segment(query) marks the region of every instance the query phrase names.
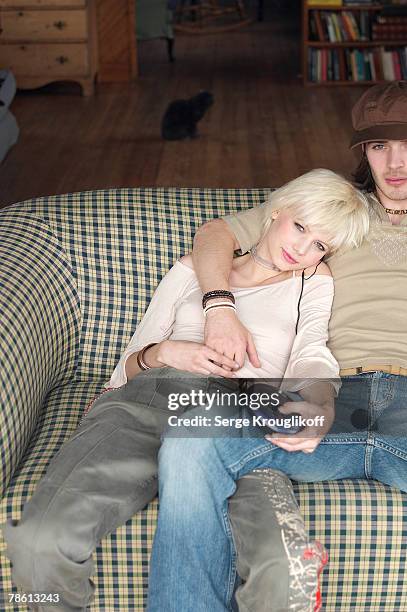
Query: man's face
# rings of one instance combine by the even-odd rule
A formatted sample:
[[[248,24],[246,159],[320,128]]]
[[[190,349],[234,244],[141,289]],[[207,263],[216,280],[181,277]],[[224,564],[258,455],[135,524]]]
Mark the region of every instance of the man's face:
[[[398,141],[390,140],[386,141],[369,142],[365,146],[365,150],[375,184],[376,184],[378,197],[383,205],[390,208],[407,208],[407,140]],[[401,207],[396,205],[396,202],[403,205]]]

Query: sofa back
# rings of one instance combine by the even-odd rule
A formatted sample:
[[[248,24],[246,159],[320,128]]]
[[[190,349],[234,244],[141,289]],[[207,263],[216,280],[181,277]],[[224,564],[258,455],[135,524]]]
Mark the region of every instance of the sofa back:
[[[70,270],[80,314],[80,328],[74,363],[75,377],[85,380],[89,378],[107,380],[145,310],[157,284],[177,258],[191,250],[193,236],[200,225],[207,220],[259,204],[267,198],[269,190],[265,189],[123,189],[88,192],[34,199],[10,207],[4,211],[18,219],[22,215],[34,216],[47,226],[65,258],[65,264]],[[34,238],[27,234],[27,250]],[[47,270],[51,277],[55,272],[52,266]]]

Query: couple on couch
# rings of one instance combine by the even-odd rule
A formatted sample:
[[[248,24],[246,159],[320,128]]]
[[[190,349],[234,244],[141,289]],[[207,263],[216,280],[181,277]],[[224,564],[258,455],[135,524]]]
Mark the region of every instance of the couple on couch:
[[[244,582],[235,593],[240,610],[313,610],[323,550],[315,543],[305,543],[299,518],[290,532],[283,515],[287,509],[295,516],[293,496],[282,473],[305,481],[362,477],[373,478],[406,491],[406,437],[402,429],[407,367],[404,309],[396,306],[404,295],[407,199],[407,84],[397,82],[367,90],[353,110],[354,135],[351,146],[361,146],[362,160],[356,177],[365,194],[331,171],[313,171],[275,191],[265,205],[204,227],[196,237],[193,267],[189,256],[176,263],[160,284],[143,319],[112,376],[109,390],[96,400],[71,440],[60,450],[27,506],[18,525],[8,524],[4,529],[15,582],[25,592],[59,592],[61,610],[83,610],[92,597],[92,551],[99,539],[141,509],[156,492],[156,460],[161,435],[168,425],[168,393],[191,393],[191,383],[204,392],[213,387],[237,390],[241,379],[260,378],[288,381],[302,400],[281,406],[282,413],[296,412],[307,418],[323,417],[323,427],[309,426],[297,435],[266,435],[255,426],[237,434],[228,428],[219,435],[197,435],[187,424],[165,438],[159,457],[160,513],[151,562],[149,611],[230,610],[236,585],[236,565]],[[365,408],[367,425],[356,433],[328,433],[334,420],[334,397],[340,385],[338,361],[343,384],[337,400],[337,409]],[[256,470],[268,467],[278,471],[267,492],[256,489]],[[294,562],[305,567],[302,585],[290,570]],[[335,279],[335,295],[329,331],[330,351],[326,345],[333,294],[332,273]],[[234,248],[248,254],[231,261]],[[382,433],[382,421],[396,425]],[[275,547],[281,551],[281,559],[273,558]],[[228,517],[228,499],[234,534]],[[242,411],[232,406],[233,416]]]

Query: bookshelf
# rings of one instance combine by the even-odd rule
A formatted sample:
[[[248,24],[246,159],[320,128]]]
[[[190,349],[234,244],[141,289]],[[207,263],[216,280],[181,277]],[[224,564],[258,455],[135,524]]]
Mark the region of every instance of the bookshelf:
[[[303,0],[302,39],[302,60],[303,82],[305,86],[362,85],[397,79],[407,79],[407,6],[396,5],[389,7],[376,2],[349,2],[337,0],[328,0],[317,3],[312,0]]]

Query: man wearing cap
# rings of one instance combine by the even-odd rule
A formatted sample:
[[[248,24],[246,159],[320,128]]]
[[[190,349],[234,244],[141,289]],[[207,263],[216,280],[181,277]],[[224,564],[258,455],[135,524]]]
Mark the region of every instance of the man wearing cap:
[[[369,88],[354,106],[352,116],[354,131],[350,147],[359,147],[361,160],[355,175],[356,181],[368,193],[371,223],[368,237],[360,248],[327,258],[335,283],[335,295],[330,326],[330,348],[341,366],[342,386],[337,401],[337,414],[343,421],[338,430],[334,428],[318,443],[306,446],[303,434],[275,438],[255,456],[243,457],[237,462],[233,439],[208,446],[204,455],[199,456],[193,445],[186,461],[169,448],[162,453],[161,497],[160,516],[171,517],[166,528],[171,538],[171,546],[165,550],[168,567],[182,567],[181,574],[167,585],[174,602],[180,600],[188,592],[198,601],[210,597],[219,604],[217,609],[224,609],[221,602],[229,601],[234,585],[220,583],[220,565],[233,567],[233,544],[224,509],[215,499],[220,486],[234,492],[234,479],[261,465],[265,456],[268,465],[299,481],[317,481],[348,478],[374,479],[407,492],[407,100],[407,82],[398,81]],[[230,288],[228,281],[233,253],[237,248],[244,254],[260,240],[263,224],[273,209],[273,193],[269,200],[257,208],[207,223],[197,233],[194,249],[194,265],[203,293],[221,290],[223,303]],[[260,365],[252,339],[231,308],[213,308],[206,319],[205,340],[207,345],[242,364],[247,354],[253,365]],[[250,558],[252,593],[260,592],[257,601],[267,602],[267,583],[261,580],[270,568],[255,548]],[[246,527],[233,535],[240,552],[244,548],[245,531],[253,520],[248,512],[251,500],[243,500],[241,514],[234,524]],[[267,535],[268,516],[266,512],[253,528],[260,550],[262,539],[270,551]],[[200,540],[202,521],[210,521],[214,535],[209,543]],[[165,592],[166,575],[154,576],[156,561],[153,554],[151,570],[155,587]],[[194,499],[192,512],[185,489],[188,479],[193,479]],[[182,542],[183,559],[176,559],[177,542]],[[291,402],[281,409],[288,413],[296,409]],[[225,530],[230,541],[229,553],[224,546]],[[198,559],[199,567],[192,567],[191,559]],[[213,305],[220,299],[212,298]]]
[[[329,264],[335,280],[335,298],[330,329],[330,346],[343,369],[361,373],[368,365],[387,365],[382,371],[397,368],[407,376],[407,343],[403,346],[399,333],[406,327],[407,319],[402,317],[407,293],[398,293],[397,284],[402,282],[407,272],[407,81],[399,81],[375,86],[366,91],[355,105],[352,112],[354,131],[350,148],[360,147],[361,161],[355,173],[356,183],[368,193],[371,206],[372,228],[371,234],[361,248],[350,252],[345,259],[331,257]],[[229,289],[228,279],[232,252],[237,249],[244,253],[258,242],[263,223],[273,209],[273,193],[267,202],[256,208],[207,223],[198,230],[194,246],[194,264],[204,293],[216,289]],[[211,315],[206,318],[206,343],[243,363],[246,351],[252,363],[258,364],[258,358],[249,334],[238,321],[235,313],[225,309],[213,309]],[[393,363],[388,363],[391,356]]]
[[[407,80],[372,86],[361,97],[352,110],[353,134],[350,147],[361,149],[361,159],[354,176],[357,183],[369,196],[371,227],[368,237],[360,247],[341,255],[335,255],[327,260],[335,282],[335,293],[329,329],[329,346],[340,365],[342,378],[351,377],[352,384],[344,385],[343,391],[349,404],[349,389],[355,386],[356,427],[377,421],[374,411],[380,411],[381,419],[385,410],[395,409],[395,402],[407,403],[407,298]],[[233,251],[239,249],[243,254],[259,241],[263,225],[273,209],[273,193],[262,206],[205,224],[197,233],[194,246],[194,264],[203,292],[229,289],[228,279]],[[407,491],[407,446],[405,438],[399,437],[397,443],[400,448],[386,450],[372,438],[358,441],[358,458],[350,473],[348,460],[342,468],[335,457],[337,473],[327,469],[326,479],[353,477],[372,478]],[[249,333],[240,323],[234,310],[214,308],[206,319],[205,340],[207,345],[243,364],[246,352],[253,365],[259,365],[257,354]],[[272,442],[286,451],[304,450],[304,437],[300,435],[276,440]],[[333,452],[338,452],[337,443]]]

